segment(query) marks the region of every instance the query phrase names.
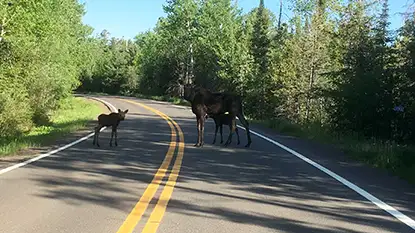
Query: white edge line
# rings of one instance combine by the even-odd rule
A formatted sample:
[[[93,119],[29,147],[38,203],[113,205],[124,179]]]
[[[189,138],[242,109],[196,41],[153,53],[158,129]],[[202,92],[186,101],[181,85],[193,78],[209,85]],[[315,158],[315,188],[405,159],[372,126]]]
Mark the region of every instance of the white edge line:
[[[333,172],[321,165],[313,161],[305,156],[290,148],[265,136],[258,133],[250,129],[250,132],[255,135],[281,148],[301,159],[311,165],[330,176],[359,194],[377,206],[390,214],[414,230],[415,230],[415,221],[396,209],[382,201],[374,196],[353,183],[349,181],[337,174]],[[246,129],[239,125],[236,126],[244,130]],[[240,118],[236,117],[238,120]]]
[[[415,230],[415,221],[402,213],[391,206],[385,203],[371,194],[349,181],[333,172],[321,165],[313,161],[301,154],[293,150],[282,144],[275,141],[252,130],[250,130],[253,134],[281,148],[285,150],[306,162],[320,170],[356,192],[393,216],[410,227]],[[0,170],[0,175],[18,168],[34,162],[43,158],[54,154],[60,151],[64,150],[81,142],[85,140],[94,135],[94,133],[90,133],[90,134],[79,139],[71,143],[59,148],[25,161]],[[111,104],[101,99],[93,97],[87,97],[94,99],[103,103],[111,108],[112,111],[117,111],[115,107]],[[236,126],[244,130],[245,128],[238,125]],[[106,127],[103,127],[100,131],[104,131]]]
[[[187,109],[185,110],[190,109],[190,107],[184,106],[172,105],[176,108],[183,109]]]
[[[94,133],[91,133],[73,142],[61,147],[46,153],[42,154],[39,155],[35,157],[25,161],[8,167],[0,170],[0,175],[4,174],[13,170],[31,163],[54,154],[60,151],[64,150],[81,142],[86,140],[94,135]],[[104,104],[108,107],[113,111],[117,111],[117,109],[111,104],[104,100],[98,98],[86,96],[85,97],[94,99]],[[100,131],[101,132],[107,128],[103,127]]]
[[[390,214],[414,230],[415,230],[415,221],[399,211],[374,196],[356,185],[337,174],[333,172],[321,165],[313,161],[305,156],[286,146],[273,140],[250,129],[250,132],[255,135],[281,148],[301,159],[304,161],[320,170],[356,192],[377,206]],[[186,108],[191,112],[193,111],[189,107],[181,106],[176,106],[182,109]],[[246,129],[239,125],[236,126],[244,130]],[[238,120],[240,118],[236,117]]]
[[[356,192],[379,207],[393,216],[411,228],[415,230],[415,221],[399,211],[374,196],[356,185],[326,168],[292,149],[291,149],[284,145],[269,138],[254,131],[250,129],[250,132],[255,135],[281,148],[292,154],[313,166],[320,170]],[[239,125],[236,126],[244,130],[245,128]]]

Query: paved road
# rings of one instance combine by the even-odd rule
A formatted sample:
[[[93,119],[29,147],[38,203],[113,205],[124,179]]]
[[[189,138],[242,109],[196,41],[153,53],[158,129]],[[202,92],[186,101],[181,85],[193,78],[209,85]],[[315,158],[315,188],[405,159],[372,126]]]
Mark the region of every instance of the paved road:
[[[0,175],[0,233],[50,232],[87,233],[156,232],[166,233],[225,232],[324,232],[412,232],[412,229],[341,183],[284,150],[254,135],[251,149],[244,148],[246,141],[245,131],[240,130],[241,145],[236,145],[236,139],[227,149],[217,143],[211,146],[214,129],[213,119],[208,120],[205,133],[206,145],[202,148],[193,147],[196,141],[196,120],[189,110],[154,101],[104,97],[117,108],[130,110],[125,121],[119,127],[119,146],[110,148],[108,144],[110,133],[108,129],[100,134],[101,149],[93,147],[91,138],[65,150],[22,167]],[[350,162],[335,150],[293,138],[278,135],[268,130],[253,127],[257,131],[284,144],[342,176],[415,220],[415,189],[401,181],[385,174]],[[156,112],[135,103],[142,103],[161,112]],[[224,129],[225,141],[229,129]],[[175,121],[170,121],[163,113]]]

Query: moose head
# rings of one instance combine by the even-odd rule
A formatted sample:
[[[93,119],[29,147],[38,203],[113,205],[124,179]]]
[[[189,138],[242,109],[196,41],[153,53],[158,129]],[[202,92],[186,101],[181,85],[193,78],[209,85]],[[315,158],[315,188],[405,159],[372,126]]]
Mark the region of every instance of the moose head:
[[[190,102],[193,100],[195,93],[195,89],[196,87],[189,79],[185,84],[183,80],[179,79],[178,81],[179,91],[179,97],[184,99]]]

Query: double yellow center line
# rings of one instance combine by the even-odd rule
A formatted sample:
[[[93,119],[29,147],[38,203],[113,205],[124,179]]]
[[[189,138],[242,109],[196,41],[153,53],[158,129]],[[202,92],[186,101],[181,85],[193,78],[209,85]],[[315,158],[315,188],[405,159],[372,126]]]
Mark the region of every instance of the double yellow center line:
[[[177,156],[166,185],[163,190],[157,203],[145,225],[142,233],[154,233],[156,232],[166,210],[168,202],[171,197],[181,167],[184,151],[184,138],[183,133],[179,125],[169,117],[163,113],[155,109],[137,102],[123,99],[122,100],[154,112],[166,121],[170,127],[171,131],[171,141],[166,155],[161,165],[154,176],[153,180],[147,187],[145,191],[139,200],[117,232],[118,233],[131,233],[140,220],[156,192],[165,175],[173,157],[177,143],[176,140],[177,135],[175,127],[177,128],[179,139]]]

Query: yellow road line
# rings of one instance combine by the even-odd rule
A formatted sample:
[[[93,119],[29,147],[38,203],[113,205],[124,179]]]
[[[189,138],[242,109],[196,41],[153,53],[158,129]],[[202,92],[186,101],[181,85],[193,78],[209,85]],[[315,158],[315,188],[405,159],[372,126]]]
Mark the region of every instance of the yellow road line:
[[[141,106],[157,114],[165,120],[166,120],[170,127],[171,131],[171,140],[168,151],[160,167],[156,173],[151,183],[147,187],[145,191],[140,199],[121,226],[116,233],[131,233],[140,220],[156,192],[161,182],[164,177],[168,167],[172,159],[175,150],[176,144],[176,131],[174,127],[170,121],[171,119],[167,116],[157,110],[139,103],[127,100],[123,100],[133,104]]]
[[[178,154],[172,170],[166,185],[163,190],[158,201],[156,206],[152,212],[142,232],[143,233],[155,233],[157,230],[166,210],[169,201],[172,195],[175,184],[179,174],[182,162],[184,151],[184,138],[183,133],[181,129],[174,120],[173,123],[177,128],[179,132],[179,139]]]

